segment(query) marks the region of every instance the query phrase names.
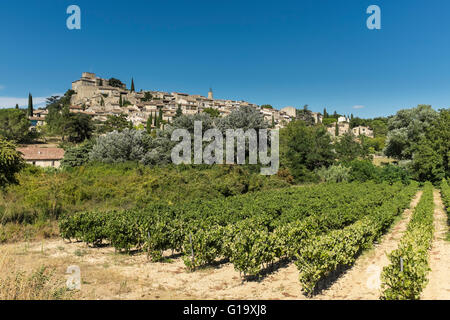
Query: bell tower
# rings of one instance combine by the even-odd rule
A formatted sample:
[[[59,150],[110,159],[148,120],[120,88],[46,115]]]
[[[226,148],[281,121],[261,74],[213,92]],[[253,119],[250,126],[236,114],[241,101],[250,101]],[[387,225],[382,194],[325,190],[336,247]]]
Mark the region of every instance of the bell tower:
[[[208,99],[213,100],[213,92],[211,87],[208,93]]]

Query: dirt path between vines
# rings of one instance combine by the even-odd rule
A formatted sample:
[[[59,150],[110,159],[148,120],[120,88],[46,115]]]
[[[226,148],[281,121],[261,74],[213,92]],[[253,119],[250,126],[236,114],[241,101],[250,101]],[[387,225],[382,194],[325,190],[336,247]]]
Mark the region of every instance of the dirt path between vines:
[[[301,288],[298,278],[298,270],[293,263],[279,269],[260,281],[241,281],[239,274],[230,263],[226,263],[193,272],[188,272],[182,259],[178,257],[164,263],[156,263],[147,261],[146,254],[140,253],[133,255],[115,253],[112,247],[94,248],[88,247],[82,243],[68,243],[58,238],[41,242],[6,244],[0,246],[0,257],[7,254],[15,261],[10,266],[6,266],[4,271],[11,270],[30,272],[44,265],[54,270],[54,276],[65,282],[68,276],[66,272],[68,267],[74,265],[80,267],[81,277],[81,290],[75,292],[73,299],[146,299],[150,300],[167,299],[171,300],[192,299],[197,300],[201,299],[214,300],[228,299],[232,300],[269,299],[277,300],[296,299],[306,299],[301,292]]]
[[[422,195],[422,191],[418,191],[410,204],[410,208],[406,209],[403,214],[400,221],[397,222],[390,231],[381,238],[378,244],[375,244],[373,249],[363,254],[356,262],[354,266],[333,283],[329,289],[325,290],[314,299],[323,299],[328,300],[332,299],[339,300],[375,300],[379,299],[381,291],[380,289],[381,281],[380,277],[383,267],[389,264],[387,254],[394,250],[398,247],[398,242],[406,230],[414,209],[418,203]]]
[[[435,232],[429,260],[431,271],[429,274],[429,282],[422,294],[421,298],[425,300],[432,300],[437,299],[446,300],[450,300],[450,242],[446,241],[445,238],[448,231],[447,217],[441,197],[438,190],[434,190],[434,202],[435,206],[434,221]]]

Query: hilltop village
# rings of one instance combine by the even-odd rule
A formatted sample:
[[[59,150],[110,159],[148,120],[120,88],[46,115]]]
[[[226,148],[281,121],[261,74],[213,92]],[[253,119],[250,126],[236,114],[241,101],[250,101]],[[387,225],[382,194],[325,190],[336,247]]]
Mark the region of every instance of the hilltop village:
[[[98,77],[93,73],[83,72],[81,78],[72,83],[73,94],[71,98],[70,112],[91,115],[93,120],[106,121],[108,115],[116,115],[125,114],[134,126],[145,125],[149,117],[159,117],[162,112],[162,120],[170,124],[180,108],[182,114],[191,114],[202,113],[206,109],[217,110],[218,116],[225,116],[242,106],[249,106],[259,109],[269,123],[273,124],[273,128],[280,128],[296,118],[296,109],[292,107],[286,107],[280,110],[240,100],[215,99],[211,88],[207,97],[200,95],[191,95],[186,93],[155,91],[135,91],[133,80],[130,90],[118,79],[105,79]],[[31,120],[35,121],[39,124],[44,123],[47,110],[35,110]],[[311,112],[315,122],[318,123],[322,121],[322,114]]]

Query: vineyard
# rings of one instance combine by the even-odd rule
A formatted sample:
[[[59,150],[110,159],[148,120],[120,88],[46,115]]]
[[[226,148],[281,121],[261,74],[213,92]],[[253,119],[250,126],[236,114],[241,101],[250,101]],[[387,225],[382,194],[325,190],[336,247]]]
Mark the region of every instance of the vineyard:
[[[384,290],[382,298],[385,299],[406,300],[419,299],[421,293],[427,282],[427,275],[430,270],[428,261],[429,251],[432,242],[434,229],[433,222],[434,207],[433,198],[433,187],[430,183],[426,183],[422,197],[418,205],[415,209],[414,214],[406,232],[400,242],[399,248],[390,254],[391,264],[384,268],[382,276]]]
[[[83,212],[67,215],[60,220],[61,237],[70,240],[82,241],[94,246],[107,242],[118,251],[142,250],[154,261],[164,261],[171,253],[181,253],[186,267],[191,271],[222,261],[229,261],[244,279],[251,279],[272,271],[277,262],[294,261],[298,269],[300,282],[305,293],[311,295],[332,275],[353,264],[357,257],[384,233],[409,204],[418,187],[415,183],[405,186],[401,183],[392,184],[360,183],[327,184],[259,192],[217,200],[203,202],[199,201],[175,205],[155,204],[144,209],[106,212]]]

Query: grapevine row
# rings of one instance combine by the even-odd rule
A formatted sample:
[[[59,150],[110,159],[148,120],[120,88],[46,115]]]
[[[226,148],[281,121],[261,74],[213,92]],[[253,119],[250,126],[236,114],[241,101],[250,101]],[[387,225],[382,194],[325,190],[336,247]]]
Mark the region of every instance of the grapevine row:
[[[300,273],[300,282],[305,293],[311,295],[317,290],[324,281],[334,274],[352,265],[362,251],[372,246],[373,242],[379,238],[389,227],[395,219],[409,204],[413,195],[417,189],[417,184],[412,184],[397,194],[391,200],[384,203],[378,208],[376,208],[369,214],[352,224],[342,229],[332,231],[326,234],[313,237],[304,242],[297,255],[296,264]]]
[[[422,198],[414,211],[413,216],[404,235],[400,241],[399,248],[391,253],[389,257],[391,264],[383,269],[382,278],[382,284],[383,292],[381,298],[388,300],[409,300],[420,299],[420,295],[427,282],[427,275],[429,271],[428,254],[432,242],[434,229],[433,222],[434,205],[433,198],[433,186],[427,182],[424,187]]]

